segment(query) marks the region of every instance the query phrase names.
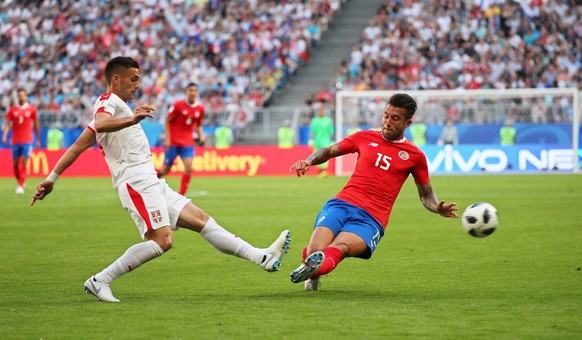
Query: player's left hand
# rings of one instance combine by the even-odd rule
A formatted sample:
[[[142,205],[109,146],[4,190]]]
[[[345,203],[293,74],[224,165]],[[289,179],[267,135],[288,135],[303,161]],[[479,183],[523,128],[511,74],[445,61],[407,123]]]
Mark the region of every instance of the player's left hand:
[[[33,206],[36,200],[42,200],[52,191],[54,187],[54,183],[50,181],[46,180],[40,182],[37,186],[30,205]]]
[[[136,123],[146,118],[154,118],[154,115],[149,112],[155,111],[155,107],[148,105],[140,105],[135,109],[134,116],[134,120]]]
[[[438,214],[444,217],[454,218],[458,218],[459,217],[456,212],[458,210],[455,202],[447,204],[446,205],[444,200],[439,202],[437,206],[437,210]]]

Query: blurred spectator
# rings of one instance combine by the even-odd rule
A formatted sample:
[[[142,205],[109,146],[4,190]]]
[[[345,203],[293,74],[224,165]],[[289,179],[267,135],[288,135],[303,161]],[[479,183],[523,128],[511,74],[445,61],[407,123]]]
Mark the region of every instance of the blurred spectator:
[[[437,142],[438,145],[454,145],[458,144],[458,133],[453,121],[454,120],[448,119],[447,118],[446,123],[446,124],[442,131],[440,136]]]
[[[0,8],[0,47],[0,93],[4,104],[7,90],[23,86],[35,99],[33,104],[50,109],[83,112],[92,106],[95,97],[104,91],[105,85],[102,76],[106,60],[115,55],[127,55],[140,58],[142,69],[142,90],[135,95],[134,103],[149,102],[165,113],[177,98],[178,90],[193,82],[199,84],[203,103],[208,109],[209,116],[218,116],[228,103],[246,103],[249,96],[258,108],[268,104],[274,92],[281,88],[303,61],[308,59],[311,47],[317,43],[340,7],[340,0],[275,1],[173,1],[169,0],[108,2],[100,0],[58,1],[5,1]]]

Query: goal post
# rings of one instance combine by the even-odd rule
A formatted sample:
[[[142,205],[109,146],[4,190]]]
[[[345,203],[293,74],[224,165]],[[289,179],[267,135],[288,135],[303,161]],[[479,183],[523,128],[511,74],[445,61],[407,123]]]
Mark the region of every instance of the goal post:
[[[582,102],[582,92],[575,88],[538,89],[429,90],[406,91],[337,91],[335,101],[335,141],[340,141],[353,131],[364,129],[380,129],[383,111],[391,95],[401,92],[411,95],[417,102],[418,108],[412,124],[423,124],[425,143],[412,137],[410,126],[405,132],[405,136],[418,144],[426,155],[430,172],[434,174],[518,173],[567,172],[580,173],[582,154],[579,143]],[[341,176],[350,175],[354,168],[357,155],[343,155],[335,161],[335,174]],[[458,133],[458,143],[446,144],[440,137],[447,120],[451,121]],[[516,133],[513,143],[501,143],[500,130],[506,125],[511,125]]]

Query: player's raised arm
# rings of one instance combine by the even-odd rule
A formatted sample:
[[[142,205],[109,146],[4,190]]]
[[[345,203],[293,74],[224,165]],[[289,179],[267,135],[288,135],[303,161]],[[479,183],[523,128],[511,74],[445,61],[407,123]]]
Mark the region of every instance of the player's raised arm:
[[[54,167],[48,177],[37,185],[36,189],[31,202],[31,206],[34,205],[35,201],[44,199],[53,189],[55,183],[59,176],[71,165],[75,162],[79,155],[96,143],[96,136],[94,132],[88,128],[86,128],[72,146],[63,154]]]
[[[438,201],[437,197],[433,190],[430,182],[425,184],[417,184],[417,187],[420,199],[426,209],[430,211],[438,214],[444,217],[457,218],[459,217],[456,212],[458,210],[455,202],[447,204],[443,201]]]
[[[133,116],[120,118],[114,117],[109,113],[104,111],[102,112],[97,112],[95,115],[95,127],[96,131],[100,133],[107,132],[114,132],[128,127],[134,125],[138,123],[142,120],[146,118],[151,118],[155,117],[150,113],[156,109],[152,106],[146,105],[142,105],[137,107],[135,111]]]
[[[294,163],[290,168],[289,173],[295,171],[298,177],[300,177],[306,173],[312,165],[316,165],[324,163],[330,159],[340,156],[344,154],[340,149],[338,144],[333,144],[333,145],[319,149],[312,154],[305,160],[300,160]]]

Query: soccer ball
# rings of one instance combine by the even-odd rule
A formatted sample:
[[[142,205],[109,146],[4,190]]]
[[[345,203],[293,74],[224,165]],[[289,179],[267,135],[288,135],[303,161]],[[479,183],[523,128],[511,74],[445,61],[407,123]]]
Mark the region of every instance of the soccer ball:
[[[483,202],[478,202],[473,204],[472,204],[466,208],[462,215],[462,225],[466,232],[472,236],[480,238],[488,236],[494,232],[498,226],[499,220],[497,209],[491,204]]]

